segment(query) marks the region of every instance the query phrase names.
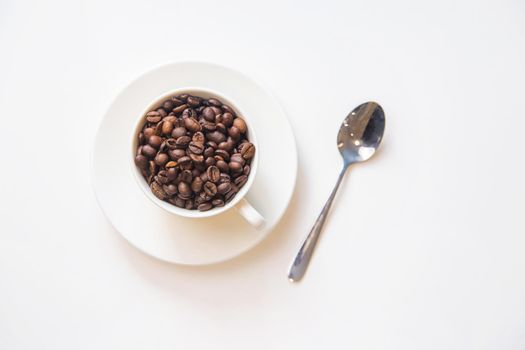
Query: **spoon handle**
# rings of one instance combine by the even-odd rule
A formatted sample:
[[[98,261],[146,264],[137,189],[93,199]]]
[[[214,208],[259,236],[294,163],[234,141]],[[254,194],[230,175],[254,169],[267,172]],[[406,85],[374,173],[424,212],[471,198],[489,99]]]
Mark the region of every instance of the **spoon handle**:
[[[304,275],[309,263],[322,229],[325,221],[342,180],[349,165],[345,164],[339,176],[335,186],[322,210],[308,235],[302,245],[289,270],[288,277],[291,282],[298,282]]]

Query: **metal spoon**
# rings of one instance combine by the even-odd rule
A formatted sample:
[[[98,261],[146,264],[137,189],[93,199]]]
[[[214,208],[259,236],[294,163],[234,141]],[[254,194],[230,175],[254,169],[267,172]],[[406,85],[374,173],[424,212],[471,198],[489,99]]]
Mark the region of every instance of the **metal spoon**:
[[[344,161],[343,167],[336,184],[332,192],[308,236],[307,236],[294,260],[289,272],[288,277],[291,282],[299,281],[304,275],[321,232],[322,228],[340,184],[348,167],[352,164],[368,160],[375,152],[381,142],[385,126],[385,118],[383,110],[380,105],[374,102],[366,102],[355,108],[344,120],[340,128],[337,138],[337,145]]]

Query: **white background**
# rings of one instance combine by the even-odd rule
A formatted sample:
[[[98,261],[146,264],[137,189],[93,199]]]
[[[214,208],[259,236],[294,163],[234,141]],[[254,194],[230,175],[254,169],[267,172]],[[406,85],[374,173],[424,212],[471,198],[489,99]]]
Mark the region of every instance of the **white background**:
[[[27,1],[4,0],[0,1],[0,349],[499,349],[525,350],[525,179],[523,132],[525,125],[525,4],[520,1],[439,1],[433,2],[379,1],[258,1]],[[135,250],[107,223],[94,198],[89,177],[89,159],[96,128],[113,97],[134,77],[161,63],[192,59],[206,60],[231,66],[264,82],[281,101],[295,130],[299,152],[299,176],[294,198],[281,224],[261,245],[241,257],[219,265],[199,268],[181,267],[159,262]],[[370,98],[381,103],[386,111],[387,129],[382,150],[372,161],[350,170],[304,282],[293,286],[285,278],[287,267],[329,193],[342,164],[334,142],[339,124],[349,110]]]

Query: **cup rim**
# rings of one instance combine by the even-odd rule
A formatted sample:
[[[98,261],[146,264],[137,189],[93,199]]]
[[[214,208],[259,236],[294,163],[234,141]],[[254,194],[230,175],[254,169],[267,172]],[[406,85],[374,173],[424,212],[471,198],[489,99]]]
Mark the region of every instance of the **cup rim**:
[[[229,210],[237,205],[245,196],[254,182],[257,171],[260,150],[255,131],[253,129],[250,122],[250,118],[245,115],[239,105],[231,99],[216,91],[208,88],[190,86],[169,90],[156,97],[152,101],[140,114],[136,120],[132,129],[130,144],[131,148],[130,165],[135,181],[147,198],[159,207],[173,214],[189,218],[205,218],[215,216]],[[203,95],[217,98],[225,104],[229,105],[236,113],[237,116],[241,116],[245,121],[248,129],[249,141],[256,147],[256,152],[250,165],[251,169],[247,181],[244,185],[231,201],[222,207],[215,207],[207,211],[200,211],[195,209],[191,209],[180,208],[170,203],[157,198],[151,191],[149,186],[134,162],[138,145],[138,133],[143,125],[144,116],[156,106],[161,104],[166,98],[183,93],[190,94],[201,97]]]

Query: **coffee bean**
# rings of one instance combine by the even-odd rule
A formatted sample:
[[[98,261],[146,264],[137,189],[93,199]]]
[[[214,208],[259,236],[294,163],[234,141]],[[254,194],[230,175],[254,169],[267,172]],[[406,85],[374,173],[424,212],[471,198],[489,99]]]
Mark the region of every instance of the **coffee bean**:
[[[196,193],[200,192],[202,190],[203,182],[201,178],[199,177],[195,177],[192,182],[191,185],[191,189]]]
[[[225,203],[224,202],[222,199],[217,198],[212,201],[212,205],[216,207],[220,207],[224,206]]]
[[[162,128],[161,130],[162,134],[167,135],[171,135],[171,133],[174,128],[174,126],[172,122],[163,120],[165,121],[162,122]]]
[[[204,144],[206,141],[204,134],[201,132],[197,132],[193,134],[192,139],[193,142]]]
[[[240,150],[240,152],[241,154],[244,159],[251,159],[255,154],[255,147],[252,143],[248,142],[246,144],[245,142]]]
[[[181,136],[182,136],[186,135],[187,129],[183,127],[178,127],[174,128],[171,134],[172,137],[176,139]]]
[[[221,161],[217,161],[216,164],[217,168],[222,172],[228,172],[229,170],[229,168],[228,163],[227,163],[223,160],[219,160]]]
[[[209,166],[206,172],[209,181],[216,183],[220,180],[220,173],[219,169],[215,166]]]
[[[196,154],[202,154],[204,150],[204,146],[202,143],[198,142],[195,142],[191,141],[188,147],[191,153]]]
[[[239,188],[241,187],[247,182],[248,176],[244,175],[240,175],[242,176],[237,177],[234,182]]]
[[[177,206],[177,207],[184,208],[185,206],[185,202],[187,202],[183,199],[177,196],[174,201],[173,204]]]
[[[173,109],[173,113],[175,113],[175,115],[178,115],[188,108],[188,105],[184,104],[180,105]]]
[[[168,115],[167,111],[163,108],[160,108],[156,110],[161,116],[162,117],[166,117]]]
[[[250,166],[249,165],[245,165],[243,169],[243,174],[245,175],[249,175],[249,174],[251,170]]]
[[[202,114],[205,120],[211,122],[215,121],[215,115],[216,115],[214,111],[211,107],[207,107],[203,109]]]
[[[201,130],[201,126],[197,120],[192,117],[184,119],[184,124],[186,128],[187,129],[191,132],[197,132]]]
[[[192,172],[189,170],[184,170],[180,175],[180,177],[181,181],[185,182],[189,184],[192,182],[193,178]]]
[[[180,149],[176,149],[174,150],[170,150],[168,153],[171,159],[176,161],[180,159],[180,158],[185,156],[186,154],[184,150]]]
[[[145,128],[143,131],[144,137],[145,137],[145,141],[148,141],[151,136],[154,135],[155,131],[155,129],[150,127],[149,128]]]
[[[241,166],[245,166],[244,165],[246,161],[245,160],[240,153],[235,153],[231,156],[230,161],[232,162],[236,162],[240,164]]]
[[[163,141],[161,137],[156,135],[153,135],[149,138],[148,143],[149,145],[157,149],[159,148]]]
[[[142,149],[141,153],[145,156],[149,158],[151,158],[155,157],[156,153],[157,153],[156,149],[149,145],[149,144],[142,146]]]
[[[216,160],[212,157],[208,157],[205,159],[205,163],[206,167],[208,167],[212,166],[216,164]]]
[[[178,159],[178,165],[181,169],[186,168],[187,168],[187,165],[192,163],[192,162],[191,158],[187,156],[183,156]]]
[[[234,185],[232,185],[230,191],[228,192],[224,195],[226,203],[233,199],[233,198],[238,191],[237,187]]]
[[[174,106],[179,106],[183,104],[184,102],[176,97],[174,95],[172,98],[171,96],[172,103],[173,101]]]
[[[225,111],[229,112],[230,113],[235,116],[235,111],[234,113],[233,107],[232,109],[229,105],[223,104],[221,108]]]
[[[204,151],[203,155],[207,158],[207,157],[211,157],[215,154],[215,150],[211,147],[207,147]]]
[[[178,189],[176,185],[172,184],[167,184],[162,187],[164,191],[167,195],[168,196],[172,196],[178,193]]]
[[[247,132],[247,126],[245,122],[242,118],[238,117],[233,120],[233,126],[234,126],[239,129],[239,131],[243,134]]]
[[[212,208],[212,204],[209,202],[205,202],[207,203],[203,203],[199,205],[197,206],[199,207],[197,207],[199,211],[206,211],[211,209]]]
[[[154,161],[155,161],[156,164],[160,166],[164,166],[168,161],[169,160],[169,156],[165,153],[158,153],[155,157]]]
[[[230,171],[234,174],[238,174],[238,173],[242,172],[243,168],[241,164],[237,162],[231,161],[230,160],[229,167]]]
[[[144,155],[140,154],[138,154],[135,158],[135,165],[141,169],[146,169],[148,165],[148,161],[147,159]]]
[[[199,97],[193,96],[188,96],[187,101],[187,102],[190,106],[195,107],[199,106],[201,103],[201,99]]]
[[[212,106],[218,107],[222,106],[222,105],[221,101],[218,100],[214,98],[211,98],[207,100],[208,104]]]
[[[209,181],[205,183],[203,187],[204,191],[209,197],[214,197],[217,192],[217,186],[213,183]]]
[[[176,146],[179,148],[186,148],[186,146],[190,143],[191,139],[189,136],[180,136],[180,137],[176,139]]]
[[[218,146],[216,142],[211,141],[207,141],[205,145],[207,146],[205,147],[210,147],[214,149],[215,151],[218,147]]]
[[[145,137],[143,132],[140,132],[138,137],[139,143],[139,145],[143,145],[145,142]]]
[[[169,168],[165,171],[167,171],[167,175],[169,180],[171,181],[175,180],[178,176],[178,169],[176,168]]]
[[[190,210],[194,208],[194,201],[191,199],[189,199],[186,201],[185,208],[186,209]]]
[[[202,129],[203,129],[208,132],[212,132],[216,130],[216,124],[211,122],[204,122],[202,125]]]
[[[222,122],[226,127],[230,127],[233,125],[234,117],[232,113],[228,112],[224,113],[223,112],[222,118]]]
[[[211,107],[214,112],[216,116],[217,118],[217,116],[222,114],[223,113],[222,109],[219,108],[219,106],[211,106],[210,109]]]
[[[191,159],[195,164],[199,164],[204,162],[204,157],[203,155],[199,155],[191,153],[189,156]]]
[[[165,184],[166,184],[170,181],[168,173],[166,170],[162,170],[158,172],[157,177],[160,183]]]
[[[231,180],[230,176],[226,173],[222,173],[221,172],[220,177],[219,183],[227,183],[231,182]]]
[[[216,130],[220,132],[221,133],[226,135],[227,133],[227,129],[225,125],[221,123],[216,123]]]
[[[150,123],[158,123],[162,118],[162,116],[156,111],[151,111],[146,114],[146,120]]]
[[[226,135],[218,131],[213,131],[206,134],[207,139],[216,143],[217,144],[226,140]]]
[[[231,189],[231,183],[227,182],[226,182],[219,184],[219,186],[217,188],[217,192],[224,195],[224,194],[228,193]]]
[[[228,129],[228,135],[234,140],[238,140],[241,135],[241,133],[240,131],[237,127],[233,126]]]
[[[200,177],[203,182],[203,183],[208,181],[208,178],[206,172],[202,173]]]
[[[180,196],[186,197],[191,196],[192,192],[191,188],[189,184],[185,182],[180,182],[178,185],[178,192]]]
[[[221,142],[221,144],[220,142],[218,146],[220,150],[230,151],[233,147],[233,145],[231,143],[227,142]]]
[[[152,193],[158,198],[162,200],[166,199],[168,197],[166,193],[163,189],[161,185],[155,182],[153,182],[150,186]]]
[[[224,161],[228,162],[230,159],[230,153],[225,150],[219,149],[215,151],[215,155],[220,156]]]

